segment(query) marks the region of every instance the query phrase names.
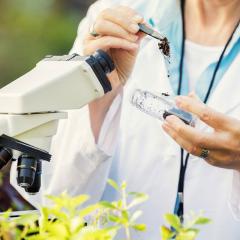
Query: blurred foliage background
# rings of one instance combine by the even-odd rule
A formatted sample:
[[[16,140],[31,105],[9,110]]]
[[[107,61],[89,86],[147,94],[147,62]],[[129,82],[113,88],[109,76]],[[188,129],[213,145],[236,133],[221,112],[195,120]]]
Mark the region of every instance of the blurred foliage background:
[[[75,37],[78,24],[81,19],[86,13],[88,6],[95,0],[0,0],[0,83],[0,87],[13,80],[32,68],[41,58],[48,54],[64,54],[68,52],[72,45]]]
[[[70,50],[76,36],[78,24],[85,15],[88,7],[95,0],[0,0],[0,88],[33,68],[38,61],[48,54],[59,55],[66,54]],[[9,173],[10,165],[4,169],[3,175],[2,186],[0,186],[0,211],[6,210],[11,207],[15,210],[22,210],[31,208],[9,184]]]

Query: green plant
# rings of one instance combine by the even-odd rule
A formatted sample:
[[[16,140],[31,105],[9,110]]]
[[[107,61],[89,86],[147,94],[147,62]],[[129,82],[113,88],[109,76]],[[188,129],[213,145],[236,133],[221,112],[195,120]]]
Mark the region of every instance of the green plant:
[[[0,221],[0,239],[8,240],[12,239],[12,236],[16,235],[14,234],[16,227],[15,222],[10,221],[9,218],[11,212],[10,210],[6,212],[1,216]]]
[[[147,225],[143,224],[136,223],[137,219],[142,215],[142,211],[138,210],[134,211],[131,214],[130,212],[133,208],[140,204],[144,202],[149,198],[146,194],[133,192],[127,193],[126,190],[127,185],[125,181],[119,186],[112,180],[108,180],[108,183],[121,195],[120,200],[111,203],[107,202],[100,202],[100,205],[104,207],[107,211],[107,219],[114,224],[118,229],[123,228],[125,231],[126,236],[126,240],[130,240],[131,238],[131,229],[137,231],[144,231],[146,230],[146,226]],[[128,201],[131,197],[131,201],[128,202]]]
[[[108,183],[117,191],[120,196],[119,201],[109,202],[105,201],[90,205],[86,205],[89,198],[86,194],[75,197],[71,197],[65,192],[58,196],[46,196],[53,203],[52,206],[44,207],[40,208],[40,214],[33,214],[25,215],[14,220],[8,219],[12,211],[8,211],[0,217],[0,239],[7,240],[15,239],[18,240],[22,239],[29,240],[115,240],[118,232],[122,229],[125,233],[125,240],[130,240],[132,231],[146,231],[146,225],[137,223],[138,218],[142,215],[142,211],[135,208],[147,200],[148,196],[142,193],[130,192],[126,191],[127,185],[124,181],[120,186],[112,180],[108,180]],[[194,240],[199,230],[194,226],[209,223],[208,219],[198,216],[193,218],[185,224],[182,224],[177,216],[168,213],[165,218],[172,228],[163,226],[161,230],[162,240],[176,239],[177,240]]]
[[[197,227],[200,225],[204,225],[210,223],[210,219],[206,218],[201,215],[196,215],[192,213],[191,216],[185,216],[186,221],[182,222],[179,217],[173,214],[166,214],[164,217],[166,221],[170,226],[171,227],[162,226],[161,228],[161,232],[162,240],[168,240],[172,239],[181,240],[195,240],[200,230]]]
[[[14,221],[10,221],[9,218],[10,211],[3,216],[0,223],[0,236],[5,240],[11,239],[10,236],[16,239],[36,240],[49,239],[55,240],[53,239],[63,240],[67,239],[92,240],[112,240],[120,229],[123,228],[126,233],[126,239],[131,240],[130,229],[133,229],[137,231],[144,231],[146,227],[144,224],[137,224],[135,220],[143,213],[140,211],[136,211],[130,214],[130,210],[141,203],[148,199],[145,194],[137,193],[126,193],[126,182],[119,186],[113,181],[109,179],[109,184],[113,186],[121,195],[121,199],[116,202],[102,202],[84,207],[83,206],[87,201],[89,197],[87,195],[83,195],[75,197],[71,197],[65,192],[58,196],[47,196],[47,198],[51,200],[53,204],[51,207],[42,207],[40,211],[40,217],[36,214],[23,216]],[[21,225],[21,231],[16,227]],[[128,204],[128,197],[132,199]]]

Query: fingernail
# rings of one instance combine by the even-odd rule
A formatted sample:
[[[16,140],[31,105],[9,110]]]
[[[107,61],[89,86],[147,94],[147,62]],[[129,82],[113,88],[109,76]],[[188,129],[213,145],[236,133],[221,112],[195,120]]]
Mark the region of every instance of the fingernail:
[[[137,33],[139,30],[140,29],[138,25],[136,24],[131,24],[129,27],[130,31],[134,32],[132,33]]]
[[[140,15],[135,15],[132,19],[133,21],[138,23],[143,21],[143,17]]]

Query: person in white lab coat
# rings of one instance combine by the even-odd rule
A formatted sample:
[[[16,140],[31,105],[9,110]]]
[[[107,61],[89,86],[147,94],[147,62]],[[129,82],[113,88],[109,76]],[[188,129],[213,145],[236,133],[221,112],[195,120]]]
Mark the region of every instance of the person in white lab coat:
[[[239,18],[239,0],[232,1],[224,0],[199,0],[193,1],[187,0],[182,9],[185,16],[183,25],[180,2],[176,0],[161,1],[157,0],[122,1],[100,0],[91,7],[87,16],[80,25],[77,38],[72,51],[83,54],[90,54],[100,48],[109,51],[118,69],[109,78],[113,87],[112,92],[82,110],[69,112],[69,119],[62,121],[53,143],[53,160],[51,165],[44,166],[42,191],[51,194],[58,194],[64,190],[74,195],[88,192],[92,197],[92,201],[117,199],[117,193],[105,184],[108,177],[120,183],[123,179],[127,181],[129,190],[147,193],[150,197],[149,201],[142,205],[143,215],[140,220],[148,225],[148,230],[144,235],[134,236],[138,239],[159,239],[159,226],[163,224],[163,215],[167,212],[176,212],[180,209],[178,192],[179,174],[181,155],[188,155],[163,131],[161,122],[141,112],[132,105],[129,100],[133,91],[137,88],[145,90],[187,95],[192,89],[204,101],[212,81],[213,83],[207,98],[209,106],[233,117],[239,118],[240,110],[240,98],[238,84],[240,75],[239,71],[240,29],[237,25]],[[206,216],[214,221],[201,232],[200,239],[213,240],[240,240],[240,223],[236,218],[240,213],[239,185],[239,174],[236,170],[213,167],[201,158],[190,155],[184,180],[184,212],[204,210]],[[164,34],[170,40],[171,54],[171,65],[167,64],[158,47],[157,41],[138,34],[137,22],[147,22]],[[202,132],[212,131],[209,127],[199,121],[195,128]],[[42,202],[42,193],[30,200],[36,207]],[[206,151],[198,154],[207,159]],[[125,5],[130,7],[115,7],[115,4]],[[123,90],[120,84],[127,82]],[[93,30],[88,31],[93,24]]]

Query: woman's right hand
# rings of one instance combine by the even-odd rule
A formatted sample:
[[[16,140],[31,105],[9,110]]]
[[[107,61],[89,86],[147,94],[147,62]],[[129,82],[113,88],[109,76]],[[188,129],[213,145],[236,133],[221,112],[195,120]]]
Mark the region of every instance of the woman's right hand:
[[[85,55],[89,55],[93,54],[96,50],[101,49],[106,51],[111,57],[115,64],[116,69],[113,73],[108,76],[111,83],[113,89],[115,89],[121,85],[124,85],[128,79],[132,71],[136,58],[139,46],[140,39],[144,36],[142,33],[139,33],[139,28],[138,23],[142,23],[144,21],[143,18],[132,9],[128,7],[123,6],[119,6],[115,8],[111,8],[103,10],[97,18],[93,26],[94,30],[100,36],[95,37],[88,33],[84,40],[83,47]]]

